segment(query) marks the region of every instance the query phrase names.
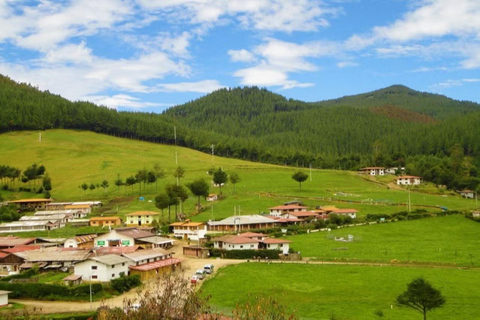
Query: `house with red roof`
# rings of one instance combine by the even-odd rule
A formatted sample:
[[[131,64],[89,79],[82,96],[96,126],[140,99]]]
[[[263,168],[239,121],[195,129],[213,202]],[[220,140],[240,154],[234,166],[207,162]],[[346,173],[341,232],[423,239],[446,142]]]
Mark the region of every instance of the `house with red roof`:
[[[282,205],[269,208],[269,212],[270,216],[281,216],[288,213],[306,211],[308,207],[297,204],[285,204],[287,205]]]
[[[227,235],[219,237],[212,239],[214,243],[214,248],[218,249],[229,250],[257,250],[261,249],[276,250],[280,250],[284,254],[288,254],[290,241],[288,240],[269,238],[266,235],[257,233],[243,233],[238,235]]]
[[[381,176],[385,174],[385,168],[383,167],[367,167],[359,169],[358,173],[361,174],[373,176]]]

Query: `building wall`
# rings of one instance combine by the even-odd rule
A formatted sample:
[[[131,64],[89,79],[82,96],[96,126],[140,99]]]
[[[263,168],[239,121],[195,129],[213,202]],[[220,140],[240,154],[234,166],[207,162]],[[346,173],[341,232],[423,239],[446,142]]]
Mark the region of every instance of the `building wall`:
[[[267,244],[267,245],[266,249],[271,250],[279,250],[284,254],[288,254],[289,250],[289,243],[286,243],[282,244]]]
[[[129,270],[128,268],[131,264],[127,262],[118,264],[112,266],[108,266],[99,262],[92,260],[86,260],[86,261],[78,263],[74,266],[74,274],[82,275],[82,280],[87,281],[94,281],[107,282],[113,279],[119,278],[122,272],[126,275],[128,275]],[[96,269],[92,269],[92,267],[96,267]]]
[[[100,247],[121,246],[134,246],[135,242],[134,238],[126,236],[116,232],[117,231],[113,230],[112,231],[106,234],[96,237],[94,241],[94,247]],[[116,244],[118,241],[118,245]]]
[[[133,216],[127,216],[126,218],[126,222],[127,226],[151,226],[154,220],[158,220],[158,215],[135,215]],[[139,223],[140,220],[140,225]]]
[[[186,226],[188,227],[180,226],[174,226],[173,230],[174,236],[178,238],[182,238],[186,235],[187,239],[192,240],[197,240],[205,238],[205,236],[207,232],[207,225],[203,225],[198,227],[194,227]]]
[[[8,294],[2,294],[4,295],[0,295],[0,306],[3,306],[8,305]]]

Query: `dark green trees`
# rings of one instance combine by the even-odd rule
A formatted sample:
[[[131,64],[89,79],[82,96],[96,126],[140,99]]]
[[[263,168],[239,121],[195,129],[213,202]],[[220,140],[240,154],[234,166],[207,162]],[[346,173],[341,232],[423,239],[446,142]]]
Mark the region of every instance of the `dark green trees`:
[[[399,305],[408,307],[418,311],[423,314],[423,319],[426,320],[428,311],[441,307],[445,304],[445,298],[442,296],[440,291],[434,288],[431,284],[421,277],[411,280],[413,281],[407,285],[407,290],[401,294],[397,298],[397,302]]]
[[[301,190],[301,186],[302,182],[306,181],[308,177],[308,175],[302,171],[297,171],[292,175],[292,179],[293,179],[298,182],[299,182],[300,188]]]
[[[191,183],[187,184],[187,186],[194,196],[198,197],[198,201],[197,206],[200,207],[200,198],[203,197],[207,197],[209,193],[209,185],[205,180],[200,178],[200,179],[195,180]]]
[[[213,180],[214,184],[219,186],[220,190],[220,194],[222,194],[221,187],[222,189],[222,185],[226,183],[228,178],[227,173],[220,168],[219,169],[214,171],[213,176]]]

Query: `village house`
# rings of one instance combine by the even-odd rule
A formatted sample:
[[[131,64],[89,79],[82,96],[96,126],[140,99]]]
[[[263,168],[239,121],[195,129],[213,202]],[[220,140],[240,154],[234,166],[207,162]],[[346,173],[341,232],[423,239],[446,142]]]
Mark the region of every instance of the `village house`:
[[[306,211],[308,207],[300,205],[296,203],[291,203],[293,204],[289,204],[277,206],[269,208],[269,212],[270,216],[276,216],[278,217],[288,213]]]
[[[118,247],[139,245],[144,247],[149,246],[144,243],[138,243],[144,238],[149,238],[156,235],[148,231],[139,229],[132,227],[125,227],[121,228],[113,229],[109,232],[96,237],[94,247]]]
[[[321,218],[323,218],[324,217],[314,211],[298,211],[294,212],[289,212],[281,215],[282,218],[286,218],[288,219],[292,218],[296,218],[302,222],[307,222]]]
[[[373,176],[383,176],[385,173],[385,168],[383,167],[367,167],[359,169],[358,173],[361,174]]]
[[[292,241],[280,239],[269,238],[265,235],[260,233],[243,233],[238,235],[227,235],[219,237],[212,239],[214,243],[214,248],[218,249],[231,250],[258,250],[260,249],[277,250],[281,251],[284,254],[288,254],[289,250],[289,245]]]
[[[26,211],[45,210],[48,203],[52,202],[52,200],[50,199],[38,198],[40,199],[25,199],[10,201],[7,203],[11,204],[15,204],[19,210],[24,211]]]
[[[272,228],[280,225],[280,222],[276,221],[275,219],[260,215],[241,215],[237,216],[232,216],[219,221],[208,221],[208,229],[214,231],[238,231],[254,229]]]
[[[45,220],[47,221],[19,221],[4,223],[0,224],[0,233],[15,233],[19,232],[38,231],[46,231],[55,229],[60,228],[60,223],[57,221],[51,221]]]
[[[155,235],[152,236],[144,237],[136,239],[136,243],[137,243],[146,249],[159,248],[167,249],[173,246],[175,240]]]
[[[36,238],[22,238],[15,236],[7,236],[5,237],[0,237],[0,250],[11,248],[21,245],[22,246],[27,245],[31,245],[36,244],[37,240]]]
[[[129,226],[152,226],[152,224],[155,220],[158,221],[160,215],[158,212],[146,211],[138,211],[132,213],[126,214],[126,225]]]
[[[90,254],[90,250],[79,249],[77,250],[70,248],[59,248],[55,247],[53,248],[43,248],[39,250],[34,250],[15,253],[20,257],[25,259],[25,263],[19,267],[22,268],[31,268],[34,264],[38,264],[45,270],[59,270],[66,271],[73,267],[77,263],[86,260]]]
[[[82,280],[87,281],[94,281],[107,282],[120,277],[123,275],[128,275],[129,271],[128,266],[135,264],[131,259],[114,254],[92,257],[84,261],[75,264],[74,269],[74,275],[82,275]]]
[[[205,238],[207,231],[207,225],[202,222],[191,222],[189,219],[184,222],[176,222],[169,225],[173,233],[175,238],[182,238],[185,240],[197,240]]]
[[[34,216],[48,216],[55,215],[64,214],[70,217],[70,219],[79,219],[83,218],[87,216],[87,213],[81,212],[83,211],[68,209],[70,210],[54,210],[38,211],[34,213]]]
[[[90,218],[90,226],[94,226],[101,227],[105,226],[109,227],[121,225],[122,221],[120,217],[116,216],[111,216],[113,217],[94,217]]]
[[[72,237],[65,240],[64,245],[65,248],[77,248],[88,249],[93,247],[94,245],[94,240],[97,236],[97,234],[90,234],[88,235],[84,235]]]
[[[44,215],[38,216],[23,216],[18,220],[21,221],[49,221],[53,223],[58,223],[58,224],[60,228],[65,227],[66,223],[67,223],[72,219],[72,215],[62,214],[54,214],[56,215],[52,215],[42,216]]]
[[[146,282],[150,279],[157,277],[159,274],[170,271],[174,271],[178,268],[180,268],[183,260],[175,258],[167,258],[165,259],[156,261],[141,265],[135,266],[129,266],[130,274],[131,275],[139,274],[142,282]]]
[[[218,199],[218,195],[216,194],[209,194],[206,199],[206,201],[212,202],[213,201],[217,201]]]
[[[465,198],[474,199],[475,197],[475,192],[472,190],[462,190],[461,192],[460,190],[460,195]]]
[[[417,176],[405,175],[406,176],[401,176],[397,177],[396,182],[397,180],[397,185],[420,185],[422,181],[422,177]]]
[[[50,211],[54,211],[65,210],[65,206],[68,205],[70,205],[74,202],[51,202],[47,204],[45,210]]]
[[[80,212],[87,215],[91,213],[92,209],[91,205],[87,204],[72,204],[70,205],[65,205],[65,210],[74,210],[78,212]]]
[[[0,277],[4,277],[12,275],[19,274],[20,270],[20,265],[24,263],[25,261],[26,260],[12,253],[2,252],[0,252]]]
[[[172,257],[172,254],[161,248],[155,249],[148,249],[136,251],[134,252],[122,253],[122,257],[123,256],[133,261],[135,266],[141,265],[161,260],[167,259]]]
[[[322,206],[318,208],[321,208],[327,215],[332,214],[336,214],[342,216],[348,216],[352,218],[353,219],[355,219],[358,212],[358,210],[354,209],[342,209],[338,208],[335,206]]]

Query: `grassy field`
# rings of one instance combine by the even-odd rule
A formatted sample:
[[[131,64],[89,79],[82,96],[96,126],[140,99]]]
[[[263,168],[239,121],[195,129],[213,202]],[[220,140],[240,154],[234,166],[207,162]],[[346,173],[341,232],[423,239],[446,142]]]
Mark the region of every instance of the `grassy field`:
[[[413,261],[414,262],[458,265],[480,267],[480,249],[476,240],[480,230],[480,223],[467,219],[460,215],[445,216],[409,221],[401,221],[390,223],[352,227],[323,232],[305,234],[287,237],[294,242],[290,245],[297,251],[301,251],[303,257],[312,257],[322,260],[339,260],[381,262],[389,262],[394,259],[403,262]],[[333,239],[342,237],[346,239],[350,235],[354,236],[354,242],[340,242]]]
[[[57,201],[80,200],[103,200],[108,204],[102,214],[117,214],[121,216],[127,213],[138,210],[157,210],[152,201],[167,183],[176,183],[172,173],[177,166],[175,162],[175,153],[178,153],[178,164],[186,169],[185,177],[179,182],[183,184],[200,177],[211,180],[206,171],[213,167],[221,167],[227,172],[237,172],[242,180],[234,189],[231,184],[222,188],[225,199],[215,203],[202,202],[206,210],[192,219],[199,221],[224,218],[239,210],[243,214],[253,214],[268,212],[268,208],[293,199],[300,199],[307,205],[313,207],[320,205],[336,205],[342,208],[352,207],[358,209],[360,216],[370,213],[391,213],[404,210],[408,195],[406,190],[388,187],[389,178],[379,181],[366,179],[353,172],[329,170],[312,170],[310,178],[302,184],[302,190],[291,177],[296,168],[271,165],[218,157],[184,148],[169,146],[113,137],[84,131],[60,130],[42,131],[42,142],[38,141],[39,132],[11,132],[0,135],[0,164],[15,166],[23,169],[35,162],[44,165],[52,179],[53,187],[52,195]],[[411,192],[412,208],[426,207],[434,211],[437,205],[459,210],[475,208],[475,201],[465,199],[453,194],[440,195],[423,193],[416,189]],[[140,202],[138,186],[118,188],[113,184],[118,175],[124,180],[140,169],[152,169],[156,162],[166,170],[167,176],[158,183],[158,192],[154,184],[148,185],[141,195],[146,199]],[[83,183],[100,183],[106,178],[111,186],[105,191],[101,189],[83,191],[79,186]],[[185,202],[183,210],[188,215],[193,214],[196,198],[192,197]],[[3,198],[35,197],[30,193],[18,193],[14,194],[1,190]],[[218,188],[211,188],[211,193],[219,193]]]
[[[396,306],[395,298],[406,289],[406,284],[416,277],[423,276],[442,292],[447,301],[444,307],[431,312],[429,319],[477,319],[480,309],[477,302],[480,297],[480,292],[474,283],[480,283],[480,272],[476,270],[446,269],[411,267],[378,267],[334,265],[245,263],[221,268],[215,277],[206,281],[202,286],[203,294],[211,296],[210,303],[220,311],[227,312],[237,304],[252,301],[259,296],[271,296],[287,307],[290,312],[294,312],[303,319],[388,319],[392,320],[421,319],[421,314],[413,310]],[[383,312],[383,317],[376,316],[376,312]]]

